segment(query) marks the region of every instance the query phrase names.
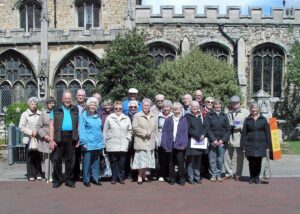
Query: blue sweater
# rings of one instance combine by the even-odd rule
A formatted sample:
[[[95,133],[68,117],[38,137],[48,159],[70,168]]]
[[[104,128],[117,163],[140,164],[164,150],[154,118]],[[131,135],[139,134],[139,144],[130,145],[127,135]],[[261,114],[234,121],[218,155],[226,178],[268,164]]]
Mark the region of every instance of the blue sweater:
[[[99,150],[103,148],[104,148],[104,142],[102,132],[102,122],[98,114],[92,115],[87,111],[85,111],[81,114],[79,122],[79,133],[80,145],[84,146],[88,151],[91,150]]]

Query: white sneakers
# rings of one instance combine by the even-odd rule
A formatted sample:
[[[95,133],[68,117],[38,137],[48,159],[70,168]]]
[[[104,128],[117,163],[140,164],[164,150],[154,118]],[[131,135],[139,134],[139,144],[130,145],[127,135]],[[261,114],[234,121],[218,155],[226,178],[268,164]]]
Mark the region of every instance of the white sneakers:
[[[164,182],[164,178],[163,177],[159,177],[158,181],[163,182]]]

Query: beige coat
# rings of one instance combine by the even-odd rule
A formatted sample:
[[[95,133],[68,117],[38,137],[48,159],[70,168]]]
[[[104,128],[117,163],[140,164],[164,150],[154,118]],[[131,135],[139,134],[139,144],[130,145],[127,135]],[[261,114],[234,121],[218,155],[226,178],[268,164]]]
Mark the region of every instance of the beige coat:
[[[39,118],[41,114],[41,111],[37,110],[36,114],[32,113],[30,109],[27,109],[26,111],[22,113],[19,124],[20,131],[24,134],[22,141],[23,144],[29,144],[32,134],[33,131],[36,131],[36,126],[38,122]]]
[[[131,142],[132,134],[132,129],[131,122],[129,118],[129,117],[122,113],[119,119],[114,112],[106,118],[103,131],[105,145],[106,147],[106,151],[111,152],[127,152],[129,147],[129,143]]]
[[[233,113],[231,111],[227,114],[229,121],[231,127],[232,127],[231,131],[232,131],[229,141],[229,145],[235,147],[240,147],[241,135],[242,130],[245,119],[246,118],[248,117],[250,113],[247,109],[243,108],[240,108],[237,112]]]
[[[137,150],[154,150],[155,148],[155,141],[158,129],[157,122],[157,118],[155,114],[151,112],[149,114],[149,120],[147,117],[143,112],[139,112],[134,115],[134,117],[132,125],[134,136],[134,149]],[[151,136],[150,140],[146,139],[147,132],[151,132]]]
[[[49,142],[48,142],[43,138],[47,135],[50,136],[50,110],[46,109],[48,110],[44,110],[41,114],[37,124],[37,132],[39,137],[38,146],[38,151],[45,153],[51,153]]]

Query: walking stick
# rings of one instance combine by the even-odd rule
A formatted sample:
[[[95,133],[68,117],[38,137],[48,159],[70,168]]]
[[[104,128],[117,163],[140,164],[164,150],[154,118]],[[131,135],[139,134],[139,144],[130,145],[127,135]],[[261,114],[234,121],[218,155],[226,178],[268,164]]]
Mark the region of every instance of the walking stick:
[[[46,180],[47,178],[47,183],[49,183],[50,177],[50,154],[51,150],[49,147],[48,154],[48,158],[47,156],[48,161],[48,165],[47,168],[48,174]]]

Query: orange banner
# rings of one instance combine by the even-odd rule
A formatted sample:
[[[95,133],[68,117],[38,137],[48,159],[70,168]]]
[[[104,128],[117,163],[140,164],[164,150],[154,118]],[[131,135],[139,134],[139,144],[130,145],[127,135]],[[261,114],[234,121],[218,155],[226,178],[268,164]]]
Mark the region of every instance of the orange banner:
[[[269,121],[270,128],[271,134],[272,148],[273,156],[273,160],[277,160],[281,158],[281,150],[280,145],[279,134],[277,124],[277,119],[275,118],[270,118]]]

